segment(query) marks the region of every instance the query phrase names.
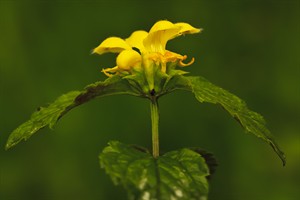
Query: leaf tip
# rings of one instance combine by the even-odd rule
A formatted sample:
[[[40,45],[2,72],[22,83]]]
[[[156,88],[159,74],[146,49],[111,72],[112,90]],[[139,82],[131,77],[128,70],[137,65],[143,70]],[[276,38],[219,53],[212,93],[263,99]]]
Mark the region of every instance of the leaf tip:
[[[6,143],[5,148],[6,151],[10,149],[18,143],[19,142],[15,142],[10,139],[12,138],[9,138]]]
[[[280,158],[281,158],[283,166],[284,168],[286,165],[286,155],[283,153]]]
[[[269,137],[268,140],[269,138],[269,143],[278,156],[281,160],[284,168],[285,165],[286,167],[286,157],[285,153],[281,150],[278,144],[276,144],[276,142]]]
[[[5,145],[5,149],[6,151],[10,149],[11,147],[8,143]]]

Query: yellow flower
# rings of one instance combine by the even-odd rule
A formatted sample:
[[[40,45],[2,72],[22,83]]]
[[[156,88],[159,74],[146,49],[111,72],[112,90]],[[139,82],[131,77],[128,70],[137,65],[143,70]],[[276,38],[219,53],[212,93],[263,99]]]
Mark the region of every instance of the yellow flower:
[[[115,74],[131,74],[137,71],[144,71],[149,76],[153,75],[153,68],[159,68],[161,72],[166,73],[168,63],[175,63],[182,67],[190,65],[194,62],[194,58],[188,63],[186,64],[182,62],[188,57],[186,55],[182,55],[166,50],[166,45],[168,41],[181,35],[198,33],[202,30],[194,27],[186,23],[172,23],[166,20],[162,20],[155,23],[152,27],[149,32],[139,30],[132,33],[130,37],[124,40],[118,37],[110,37],[105,40],[97,47],[93,51],[93,53],[102,54],[109,52],[115,53],[119,53],[119,54],[116,60],[116,66],[112,68],[108,68],[101,70],[108,76]]]

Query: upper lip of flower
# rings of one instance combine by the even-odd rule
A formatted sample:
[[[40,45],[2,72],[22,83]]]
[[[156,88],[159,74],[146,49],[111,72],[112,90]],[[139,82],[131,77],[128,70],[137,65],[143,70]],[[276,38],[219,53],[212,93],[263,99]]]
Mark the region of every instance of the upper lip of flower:
[[[162,20],[155,23],[152,27],[149,32],[143,30],[139,30],[132,33],[130,37],[124,40],[124,39],[117,37],[110,37],[106,39],[97,47],[93,49],[93,53],[102,54],[110,52],[115,53],[119,53],[117,60],[117,67],[107,69],[102,71],[107,75],[110,75],[105,72],[114,72],[118,70],[118,68],[122,70],[128,70],[136,64],[140,62],[142,59],[141,55],[155,53],[161,55],[161,58],[166,58],[165,54],[168,54],[171,61],[178,59],[182,66],[186,66],[182,62],[186,57],[166,50],[166,45],[168,41],[181,35],[199,33],[202,29],[195,28],[189,24],[181,22],[179,23],[173,23],[166,20]],[[169,60],[164,59],[166,63]],[[170,57],[170,53],[174,57]]]

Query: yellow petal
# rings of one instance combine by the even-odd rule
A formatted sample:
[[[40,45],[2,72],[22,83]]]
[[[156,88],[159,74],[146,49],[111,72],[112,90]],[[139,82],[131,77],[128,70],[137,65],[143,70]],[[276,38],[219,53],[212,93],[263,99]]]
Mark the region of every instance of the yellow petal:
[[[93,53],[97,53],[101,55],[101,54],[109,52],[116,53],[118,53],[126,49],[131,49],[131,47],[122,39],[118,37],[110,37],[106,39],[100,44],[100,45],[93,50]]]
[[[146,51],[145,50],[143,43],[143,40],[148,36],[148,32],[147,32],[143,30],[140,30],[133,32],[130,37],[125,40],[127,44],[128,44],[132,47],[136,47],[137,48],[142,52]]]
[[[179,35],[186,34],[191,34],[198,33],[202,31],[202,29],[199,29],[194,27],[187,23],[179,22],[181,23],[175,23],[175,26],[177,26],[181,28],[179,32]]]
[[[157,22],[151,27],[151,28],[149,32],[150,33],[156,32],[158,31],[162,31],[170,29],[172,29],[176,26],[171,22],[166,20],[162,20]]]
[[[141,55],[137,52],[133,50],[123,50],[118,56],[116,62],[119,69],[127,71],[141,62]]]
[[[162,20],[155,23],[150,30],[148,35],[145,39],[144,41],[144,45],[147,50],[151,52],[155,52],[164,53],[167,41],[175,37],[179,32],[181,28],[182,27],[177,26],[170,22],[166,20]]]

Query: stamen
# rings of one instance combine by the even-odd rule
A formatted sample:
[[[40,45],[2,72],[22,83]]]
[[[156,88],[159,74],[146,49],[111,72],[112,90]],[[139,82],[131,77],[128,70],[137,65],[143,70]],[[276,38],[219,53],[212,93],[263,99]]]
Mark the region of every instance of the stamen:
[[[111,77],[113,75],[107,72],[109,71],[106,69],[102,69],[101,72],[103,72],[106,76]]]
[[[185,63],[181,62],[187,58],[187,57],[185,54],[179,62],[179,66],[184,67],[188,66],[194,63],[195,60],[194,57],[191,59],[191,61],[187,63]]]
[[[114,74],[112,73],[116,73],[118,70],[118,66],[115,66],[117,67],[103,69],[101,70],[106,76],[110,77]]]

